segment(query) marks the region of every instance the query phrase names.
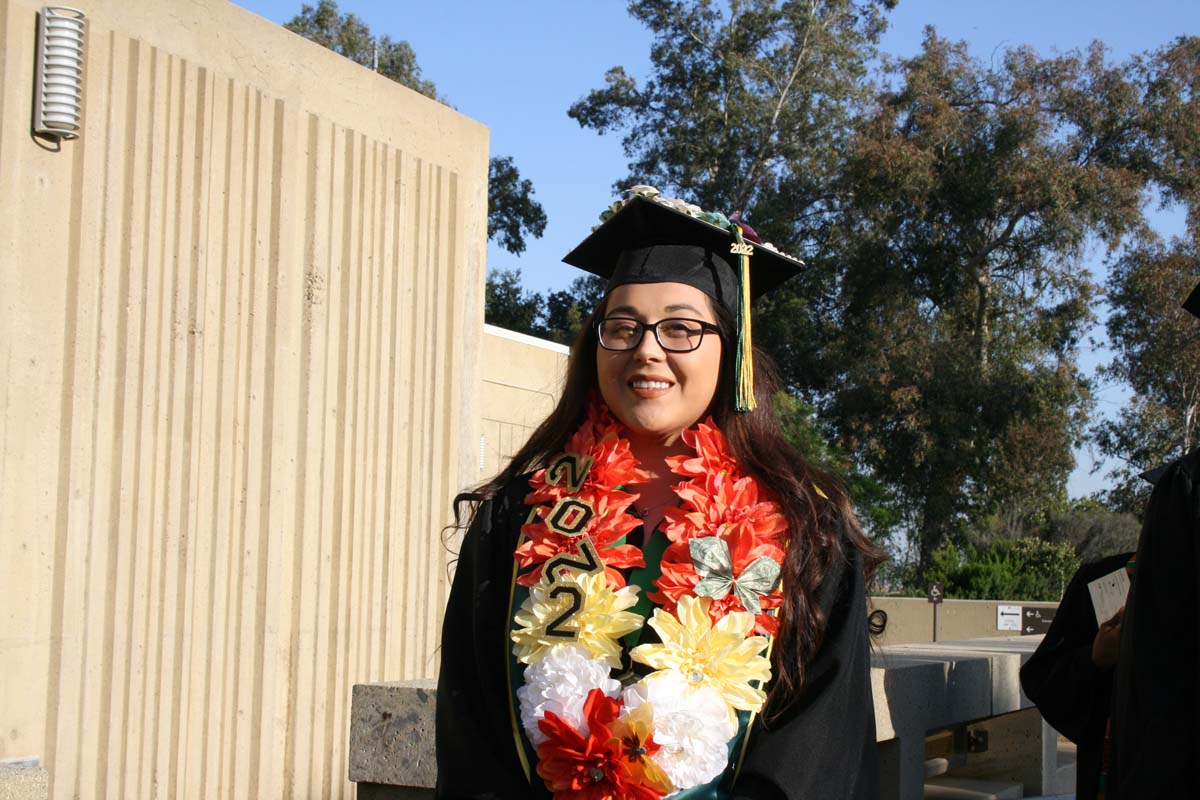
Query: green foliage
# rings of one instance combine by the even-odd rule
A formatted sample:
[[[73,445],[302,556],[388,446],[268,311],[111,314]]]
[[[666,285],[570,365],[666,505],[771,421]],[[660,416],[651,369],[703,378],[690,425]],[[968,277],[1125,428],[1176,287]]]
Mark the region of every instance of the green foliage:
[[[921,54],[897,64],[897,80],[856,135],[842,180],[853,196],[830,242],[828,268],[839,273],[838,292],[826,321],[829,402],[824,409],[846,445],[895,491],[916,532],[921,567],[930,569],[932,553],[946,542],[961,543],[1000,509],[1016,508],[1023,517],[1037,516],[1061,504],[1090,406],[1090,386],[1078,368],[1079,343],[1092,319],[1093,287],[1082,255],[1091,236],[1113,247],[1141,228],[1146,176],[1138,171],[1142,139],[1127,130],[1126,117],[1138,111],[1138,90],[1123,69],[1107,64],[1101,47],[1044,60],[1025,49],[1010,50],[994,65],[984,65],[929,30]]]
[[[987,599],[1045,601],[1059,601],[1070,578],[1081,564],[1070,544],[1045,542],[1034,537],[1015,540],[997,540],[985,548],[977,549],[969,547],[962,551],[951,545],[945,545],[932,552],[926,575],[928,583],[939,582],[944,583],[947,599]]]
[[[902,520],[895,509],[894,499],[886,486],[876,478],[857,467],[850,455],[830,443],[827,430],[823,428],[814,406],[786,392],[779,392],[775,398],[775,409],[785,436],[810,462],[826,471],[846,488],[861,522],[869,534],[878,542],[888,541],[896,532]]]
[[[1115,513],[1102,506],[1098,499],[1086,498],[1072,502],[1068,508],[1050,515],[1044,530],[1044,538],[1052,542],[1069,544],[1083,563],[1094,561],[1100,558],[1118,553],[1136,550],[1140,529],[1137,518],[1131,513]]]
[[[574,279],[567,289],[547,293],[545,301],[544,328],[548,339],[569,345],[575,341],[580,332],[602,300],[607,282],[598,276],[589,274]]]
[[[439,100],[434,82],[423,79],[412,47],[405,41],[394,41],[387,36],[378,37],[372,34],[367,24],[354,14],[340,14],[335,0],[319,0],[316,6],[302,4],[300,13],[287,23],[284,27],[353,61],[435,100]]]
[[[302,3],[301,12],[283,27],[430,98],[444,103],[449,101],[439,96],[433,81],[422,78],[414,49],[405,41],[394,41],[387,35],[375,36],[360,18],[351,13],[341,14],[335,0],[319,0],[316,6]],[[489,164],[488,239],[499,237],[499,244],[510,253],[519,254],[526,249],[526,235],[538,239],[543,235],[547,219],[544,209],[534,198],[534,189],[530,180],[522,178],[511,157],[493,157]]]
[[[1108,63],[1102,46],[1045,59],[1018,47],[986,65],[929,30],[921,54],[895,64],[884,89],[869,69],[890,2],[827,0],[804,4],[757,0],[728,4],[704,0],[633,0],[628,9],[654,34],[650,73],[641,83],[619,66],[568,112],[584,127],[622,134],[630,172],[617,186],[644,181],[710,208],[740,212],[768,239],[805,256],[810,270],[756,305],[755,329],[779,361],[791,393],[815,408],[821,432],[855,469],[841,474],[870,475],[885,492],[888,516],[915,529],[919,571],[944,542],[963,543],[1003,508],[1028,521],[1061,507],[1091,404],[1090,386],[1077,363],[1098,290],[1083,262],[1084,246],[1098,240],[1113,252],[1145,226],[1142,213],[1155,152],[1170,149],[1141,125],[1145,88],[1166,57],[1139,71]],[[1159,115],[1164,120],[1188,95],[1163,89]],[[1187,127],[1174,127],[1171,153],[1192,152]],[[1179,193],[1189,191],[1186,170],[1174,171]],[[1180,76],[1190,61],[1169,61]]]
[[[1137,60],[1136,67],[1144,90],[1143,109],[1138,121],[1147,138],[1150,154],[1148,166],[1166,201],[1181,203],[1187,211],[1188,235],[1194,241],[1200,240],[1200,171],[1196,167],[1200,160],[1200,36],[1180,36],[1175,42]]]
[[[524,289],[521,284],[520,274],[519,270],[495,270],[488,273],[485,292],[485,322],[507,329],[540,337],[545,333],[540,324],[544,305],[544,300],[541,295]]]
[[[575,279],[566,290],[551,292],[544,295],[524,289],[521,284],[520,270],[500,270],[489,271],[486,285],[485,308],[485,321],[490,324],[567,345],[572,344],[602,298],[606,282],[597,276],[589,275]]]
[[[619,65],[609,70],[602,85],[571,106],[568,114],[582,126],[601,132],[621,132],[630,173],[614,185],[619,190],[637,183],[649,183],[713,210],[752,211],[755,229],[785,249],[811,243],[834,204],[829,192],[849,139],[853,113],[869,96],[867,69],[884,26],[883,11],[895,6],[895,0],[818,0],[808,3],[747,0],[728,4],[711,0],[632,0],[628,12],[652,32],[651,73],[642,86]]]
[[[1184,37],[1135,61],[1135,73],[1143,91],[1142,107],[1135,119],[1144,140],[1146,169],[1155,183],[1163,203],[1179,203],[1187,212],[1188,227],[1185,236],[1164,243],[1151,233],[1143,236],[1111,265],[1107,284],[1110,313],[1106,325],[1114,360],[1100,369],[1100,377],[1130,386],[1134,396],[1113,419],[1102,420],[1090,433],[1098,451],[1118,464],[1107,475],[1113,483],[1101,496],[1109,509],[1142,515],[1151,487],[1137,475],[1186,453],[1200,442],[1200,323],[1178,306],[1200,279],[1200,174],[1195,165],[1200,162],[1200,36]]]
[[[539,239],[543,234],[547,220],[543,207],[533,199],[533,187],[530,179],[522,179],[518,170],[510,157],[494,157],[489,164],[489,201],[488,234],[489,240],[499,238],[499,244],[511,253],[518,254],[526,249],[525,234]]]

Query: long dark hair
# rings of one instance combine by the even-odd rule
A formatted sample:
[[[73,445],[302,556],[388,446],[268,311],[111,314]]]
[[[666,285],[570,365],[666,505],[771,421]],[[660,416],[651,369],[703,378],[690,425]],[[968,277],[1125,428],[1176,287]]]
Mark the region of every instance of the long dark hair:
[[[862,531],[843,485],[830,474],[810,463],[784,436],[773,403],[782,386],[773,359],[759,347],[754,348],[756,411],[738,414],[733,407],[733,343],[736,339],[733,316],[717,303],[712,303],[723,341],[720,379],[710,412],[744,473],[753,477],[774,495],[789,523],[789,544],[781,578],[786,590],[780,614],[781,623],[772,652],[773,674],[768,703],[772,713],[781,713],[790,698],[797,698],[805,683],[805,667],[820,647],[826,622],[818,601],[818,589],[833,566],[851,557],[846,545],[861,553],[867,583],[885,554]],[[584,420],[589,399],[597,389],[597,322],[603,318],[608,300],[606,296],[579,333],[570,353],[563,392],[554,409],[500,473],[480,486],[455,497],[455,526],[462,527],[463,507],[492,496],[521,475],[540,468],[559,453]]]

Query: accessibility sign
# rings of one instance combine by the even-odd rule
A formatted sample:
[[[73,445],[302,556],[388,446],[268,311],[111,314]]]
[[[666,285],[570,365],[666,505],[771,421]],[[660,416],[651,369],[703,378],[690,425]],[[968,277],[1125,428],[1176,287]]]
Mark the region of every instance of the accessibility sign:
[[[1056,609],[1043,607],[1027,607],[1021,606],[1021,635],[1030,635],[1044,634],[1048,631],[1053,620]]]

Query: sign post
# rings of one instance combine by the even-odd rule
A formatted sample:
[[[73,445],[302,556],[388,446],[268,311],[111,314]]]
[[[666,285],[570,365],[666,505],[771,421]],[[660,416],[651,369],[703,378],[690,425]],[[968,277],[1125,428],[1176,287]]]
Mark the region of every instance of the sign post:
[[[938,606],[943,602],[944,596],[944,585],[941,583],[934,583],[929,586],[927,594],[927,600],[933,607],[933,622],[932,629],[933,641],[937,643],[938,637]]]

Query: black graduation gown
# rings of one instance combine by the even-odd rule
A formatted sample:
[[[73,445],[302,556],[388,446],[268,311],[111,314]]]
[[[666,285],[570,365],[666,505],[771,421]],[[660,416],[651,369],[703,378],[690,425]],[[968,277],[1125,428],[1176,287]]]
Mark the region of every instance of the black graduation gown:
[[[1113,761],[1107,799],[1196,797],[1200,767],[1200,703],[1197,651],[1198,636],[1197,579],[1200,574],[1200,551],[1196,539],[1200,517],[1200,449],[1171,464],[1157,482],[1148,505],[1136,556],[1136,564],[1124,618],[1113,700]]]
[[[505,665],[509,645],[507,616],[514,547],[528,510],[521,502],[529,490],[526,479],[518,479],[493,499],[482,503],[463,542],[444,622],[436,709],[437,797],[446,800],[521,800],[550,797],[536,773],[530,786],[517,754],[509,708]],[[852,559],[824,582],[818,596],[828,619],[824,643],[810,667],[806,690],[767,727],[756,717],[739,777],[730,796],[735,800],[876,800],[880,794],[867,632],[867,614],[861,562],[856,551],[848,547]]]
[[[1093,641],[1099,629],[1087,584],[1125,566],[1134,553],[1124,553],[1103,558],[1080,567],[1068,584],[1052,623],[1041,644],[1020,670],[1022,688],[1050,725],[1077,745],[1076,796],[1079,800],[1094,800],[1097,796],[1103,749],[1113,685],[1113,668],[1096,666],[1091,659]]]

